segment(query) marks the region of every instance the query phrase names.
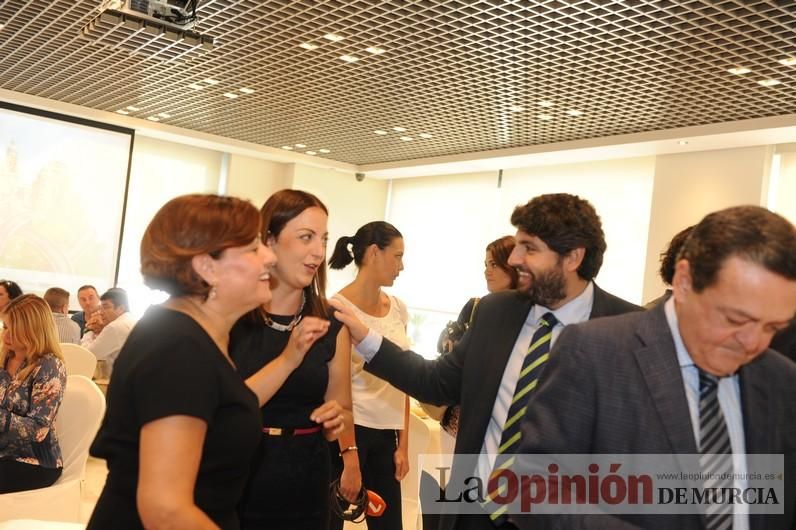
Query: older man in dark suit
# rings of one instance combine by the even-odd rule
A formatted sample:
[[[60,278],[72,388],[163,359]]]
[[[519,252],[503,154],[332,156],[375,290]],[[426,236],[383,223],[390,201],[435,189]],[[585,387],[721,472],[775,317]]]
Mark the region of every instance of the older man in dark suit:
[[[460,423],[455,448],[456,455],[480,455],[477,466],[458,457],[454,458],[450,484],[461,484],[463,478],[474,473],[486,480],[499,453],[513,453],[518,445],[520,417],[547,360],[550,345],[565,326],[593,318],[641,309],[602,290],[593,281],[601,266],[606,245],[600,220],[592,205],[580,197],[567,194],[541,195],[514,210],[510,221],[517,227],[516,244],[508,263],[517,269],[524,290],[491,294],[480,301],[469,330],[451,353],[433,362],[411,352],[404,352],[391,342],[372,333],[356,348],[367,361],[366,369],[422,401],[439,405],[461,405]],[[440,529],[477,529],[494,530],[498,525],[508,529],[515,527],[503,519],[493,522],[488,509],[472,515],[442,514]],[[361,342],[368,332],[350,312],[335,303],[337,317],[350,327],[353,341]],[[452,503],[448,506],[454,513],[459,509]],[[458,491],[449,491],[449,496],[456,498]]]
[[[513,516],[521,528],[541,528],[748,529],[796,529],[796,366],[768,347],[774,333],[788,325],[796,311],[796,230],[787,220],[760,207],[734,207],[708,215],[694,228],[679,255],[672,284],[673,294],[666,302],[644,313],[635,313],[567,327],[553,349],[544,380],[533,397],[522,424],[521,453],[596,454],[696,454],[727,455],[720,458],[736,474],[747,472],[748,454],[785,454],[784,515],[745,514],[740,505],[717,504],[704,515],[601,515]],[[732,486],[751,487],[756,479],[736,479]]]

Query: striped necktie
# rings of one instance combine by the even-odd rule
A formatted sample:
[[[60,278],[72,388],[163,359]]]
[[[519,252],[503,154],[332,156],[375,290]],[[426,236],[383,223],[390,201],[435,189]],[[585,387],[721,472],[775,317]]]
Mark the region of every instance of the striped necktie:
[[[722,479],[716,475],[733,473],[732,451],[728,429],[718,400],[718,386],[719,378],[699,369],[700,395],[699,407],[700,427],[700,464],[701,472],[707,476],[704,482],[704,488],[730,488],[734,485],[732,479]],[[731,529],[733,516],[732,504],[710,504],[706,511],[706,530],[724,530]]]
[[[539,325],[533,336],[528,350],[524,357],[522,366],[502,434],[497,456],[493,470],[493,474],[512,465],[521,438],[520,421],[525,414],[530,397],[537,386],[540,376],[549,356],[553,329],[558,322],[552,312],[546,312],[539,321]],[[501,506],[490,502],[495,492],[490,490],[485,506],[495,527],[499,527],[507,521],[507,506]]]

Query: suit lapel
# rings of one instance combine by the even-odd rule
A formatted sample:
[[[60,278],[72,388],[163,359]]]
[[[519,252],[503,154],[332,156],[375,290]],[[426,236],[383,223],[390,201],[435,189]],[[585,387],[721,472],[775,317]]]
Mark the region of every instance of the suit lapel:
[[[660,421],[662,424],[673,453],[697,453],[696,441],[688,412],[689,408],[685,392],[681,369],[678,362],[675,347],[666,319],[662,303],[646,313],[637,334],[643,345],[633,352]]]
[[[761,358],[741,368],[739,375],[740,381],[741,405],[745,438],[746,453],[771,453],[776,452],[771,443],[775,438],[770,434],[775,431],[770,421],[771,417],[768,404],[770,397],[764,374],[760,364]]]
[[[608,301],[605,291],[599,288],[595,282],[593,285],[594,292],[593,296],[592,309],[589,318],[589,320],[608,315],[608,310],[606,306]]]
[[[472,418],[478,426],[472,430],[472,442],[466,449],[476,453],[480,451],[481,446],[507,363],[522,327],[532,306],[531,301],[517,296],[516,303],[506,304],[495,317],[496,325],[484,326],[488,333],[485,343],[488,347],[472,357],[480,359],[475,368],[482,376],[482,383],[481,388],[476,390],[478,397],[472,409]]]

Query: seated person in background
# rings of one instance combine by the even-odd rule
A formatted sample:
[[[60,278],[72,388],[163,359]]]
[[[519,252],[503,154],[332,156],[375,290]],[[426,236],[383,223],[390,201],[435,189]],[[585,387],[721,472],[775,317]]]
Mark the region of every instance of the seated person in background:
[[[22,291],[18,284],[9,280],[0,280],[0,314],[2,314],[10,302],[22,294]]]
[[[659,274],[662,280],[667,287],[663,295],[645,304],[645,309],[649,309],[668,299],[672,292],[671,286],[675,270],[675,264],[680,250],[694,227],[694,224],[677,233],[671,240],[666,251],[660,254],[660,265]]]
[[[136,321],[129,312],[129,304],[126,290],[119,288],[111,288],[100,297],[101,305],[101,313],[104,325],[101,331],[97,333],[90,330],[86,332],[81,341],[81,345],[90,350],[97,357],[98,361],[105,361],[108,375],[112,372],[113,364]]]
[[[44,299],[47,303],[52,311],[59,340],[62,343],[69,343],[80,344],[80,326],[68,317],[69,296],[69,292],[59,287],[52,287],[47,290],[44,295]]]
[[[5,328],[0,355],[0,494],[51,486],[60,476],[63,468],[61,453],[53,423],[62,399],[66,382],[66,373],[51,312],[44,300],[31,294],[18,297],[6,307],[2,317]]]
[[[78,290],[78,302],[83,310],[72,315],[72,320],[76,322],[80,328],[81,338],[86,330],[87,321],[91,316],[100,314],[100,302],[98,293],[95,287],[91,285],[83,285]],[[97,328],[94,332],[99,333],[102,328]]]

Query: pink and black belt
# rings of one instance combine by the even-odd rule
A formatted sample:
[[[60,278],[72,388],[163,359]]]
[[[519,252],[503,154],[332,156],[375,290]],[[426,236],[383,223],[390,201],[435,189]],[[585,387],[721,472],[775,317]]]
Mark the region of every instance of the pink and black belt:
[[[262,431],[265,435],[272,436],[298,436],[314,434],[320,432],[322,428],[321,426],[312,426],[314,427],[300,428],[270,427],[263,427]]]

